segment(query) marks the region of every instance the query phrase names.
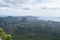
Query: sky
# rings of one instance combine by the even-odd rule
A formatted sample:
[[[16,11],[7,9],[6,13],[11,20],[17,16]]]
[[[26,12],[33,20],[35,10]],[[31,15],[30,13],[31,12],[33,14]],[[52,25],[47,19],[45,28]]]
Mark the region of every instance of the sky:
[[[35,16],[45,16],[56,17],[60,17],[60,0],[0,0],[0,16],[5,16],[3,15],[8,16],[32,16],[30,15]]]

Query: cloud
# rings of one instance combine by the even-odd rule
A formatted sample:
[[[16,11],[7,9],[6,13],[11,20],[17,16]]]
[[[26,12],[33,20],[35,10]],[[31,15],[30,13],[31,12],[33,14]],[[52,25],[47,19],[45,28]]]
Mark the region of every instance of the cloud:
[[[36,16],[36,15],[38,16],[41,15],[44,16],[45,15],[45,16],[50,16],[51,14],[52,16],[55,15],[56,16],[56,15],[59,15],[60,12],[59,9],[60,10],[60,0],[0,0],[0,16],[3,13],[4,16],[6,14],[6,15],[14,15],[15,14],[15,15],[35,15]],[[57,11],[55,11],[57,9]],[[52,9],[50,10],[50,9]],[[53,10],[51,11],[51,10]],[[17,13],[19,13],[17,14]],[[38,13],[36,14],[36,13]],[[43,10],[43,11],[42,11]],[[58,14],[57,13],[58,13]]]
[[[11,16],[26,16],[30,15],[35,16],[40,16],[38,17],[42,16],[55,17],[60,17],[60,10],[46,10],[42,9],[38,10],[22,10],[10,9],[6,9],[6,7],[3,11],[3,9],[0,9],[0,15],[4,15]]]
[[[25,10],[25,9],[29,10],[29,9],[33,10],[46,8],[47,9],[51,9],[49,8],[54,9],[52,8],[56,9],[60,8],[60,0],[0,0],[0,7],[9,7],[14,9]]]
[[[12,5],[16,7],[20,7],[24,5],[28,5],[31,4],[33,0],[4,0],[4,2],[6,2],[8,5],[10,5],[10,6]],[[11,4],[11,5],[10,4]]]
[[[36,5],[39,7],[43,6],[41,7],[43,8],[53,8],[51,9],[56,8],[60,8],[60,0],[45,0],[43,4],[42,2],[40,5],[40,3]]]

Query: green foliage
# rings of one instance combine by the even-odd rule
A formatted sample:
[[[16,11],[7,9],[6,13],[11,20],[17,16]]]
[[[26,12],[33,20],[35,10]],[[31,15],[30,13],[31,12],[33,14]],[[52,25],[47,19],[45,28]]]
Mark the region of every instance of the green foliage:
[[[11,35],[9,34],[5,37],[7,37],[6,40],[11,40]]]
[[[0,29],[0,35],[1,37],[4,33],[3,29],[1,27]]]
[[[11,40],[11,35],[10,34],[6,35],[2,28],[0,28],[0,36],[2,40]]]

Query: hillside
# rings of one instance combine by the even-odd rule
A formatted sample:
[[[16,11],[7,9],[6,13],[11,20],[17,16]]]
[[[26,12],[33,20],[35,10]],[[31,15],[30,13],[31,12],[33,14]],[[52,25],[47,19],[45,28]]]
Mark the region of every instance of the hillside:
[[[10,33],[11,34],[13,38],[11,39],[16,40],[60,40],[60,22],[54,21],[49,21],[48,19],[48,21],[40,19],[38,19],[38,17],[31,16],[27,16],[15,17],[7,16],[9,17],[0,17],[0,27],[4,29],[6,32],[6,33]]]

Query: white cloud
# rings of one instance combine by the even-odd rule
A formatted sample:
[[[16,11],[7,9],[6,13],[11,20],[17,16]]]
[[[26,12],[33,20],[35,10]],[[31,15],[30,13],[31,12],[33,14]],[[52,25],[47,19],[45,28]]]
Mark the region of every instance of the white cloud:
[[[10,9],[5,9],[3,10],[4,9],[0,10],[0,15],[5,15],[18,16],[26,16],[30,15],[37,16],[43,16],[56,17],[60,17],[60,10],[46,10],[42,9],[38,10],[22,10]]]
[[[60,8],[60,0],[0,0],[0,14],[4,13],[2,14],[6,15],[5,14],[9,15],[7,14],[11,15],[15,15],[13,14],[17,15],[20,14],[18,15],[31,15],[40,16],[38,15],[47,16],[51,16],[49,15],[54,16],[55,16],[60,14],[60,10],[59,12]],[[58,10],[55,10],[56,8]],[[49,10],[50,8],[51,10]],[[54,10],[52,10],[53,8]],[[17,13],[18,13],[18,14],[17,14]]]
[[[9,7],[15,9],[20,9],[20,10],[24,8],[29,9],[36,10],[36,9],[47,8],[60,8],[60,0],[0,0],[0,6],[5,7]],[[24,9],[24,10],[25,10],[26,9]]]

